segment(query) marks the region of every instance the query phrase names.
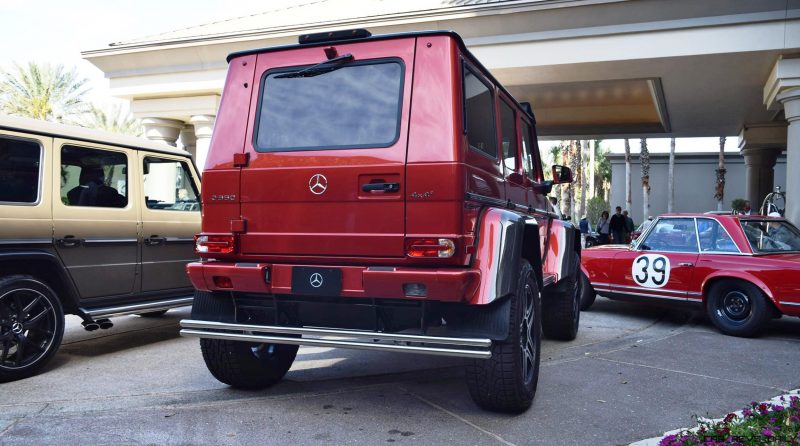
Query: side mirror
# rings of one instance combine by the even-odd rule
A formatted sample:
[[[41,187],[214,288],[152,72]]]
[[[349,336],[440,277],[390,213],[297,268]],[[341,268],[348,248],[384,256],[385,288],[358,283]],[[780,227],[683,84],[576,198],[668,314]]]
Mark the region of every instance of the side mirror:
[[[571,183],[573,182],[573,178],[571,170],[569,167],[561,165],[553,165],[552,170],[553,184],[560,184]]]

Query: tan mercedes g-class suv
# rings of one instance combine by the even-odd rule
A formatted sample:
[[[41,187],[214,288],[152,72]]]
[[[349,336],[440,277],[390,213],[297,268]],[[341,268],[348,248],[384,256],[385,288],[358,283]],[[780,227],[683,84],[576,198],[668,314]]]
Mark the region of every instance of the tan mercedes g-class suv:
[[[170,146],[134,137],[22,118],[0,116],[0,382],[24,378],[38,373],[57,351],[64,331],[66,313],[80,316],[87,331],[113,327],[108,317],[129,314],[157,316],[172,308],[191,304],[193,290],[185,272],[185,265],[195,258],[193,237],[200,229],[199,177],[189,153]]]

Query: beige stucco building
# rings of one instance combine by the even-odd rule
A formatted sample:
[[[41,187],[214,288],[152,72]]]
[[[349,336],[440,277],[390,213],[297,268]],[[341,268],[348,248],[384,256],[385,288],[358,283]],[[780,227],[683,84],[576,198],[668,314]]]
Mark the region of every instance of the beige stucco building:
[[[451,29],[461,34],[470,49],[519,100],[533,102],[541,138],[677,137],[739,135],[739,147],[744,157],[746,196],[757,203],[772,189],[774,160],[785,150],[788,170],[800,167],[800,42],[800,0],[375,0],[371,1],[319,0],[298,6],[279,8],[245,17],[219,21],[85,51],[83,55],[109,77],[112,95],[130,100],[134,116],[142,118],[148,137],[174,144],[179,142],[195,154],[199,166],[204,164],[226,71],[225,55],[238,50],[295,43],[301,33],[362,27],[376,34],[425,29]],[[787,175],[789,198],[787,216],[800,223],[800,177]]]

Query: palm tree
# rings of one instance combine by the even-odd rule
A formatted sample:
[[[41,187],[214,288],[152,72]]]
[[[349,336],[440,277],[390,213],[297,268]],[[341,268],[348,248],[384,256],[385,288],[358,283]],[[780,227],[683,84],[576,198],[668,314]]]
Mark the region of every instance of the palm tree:
[[[0,110],[8,114],[50,121],[63,122],[86,111],[88,107],[83,98],[88,90],[87,84],[88,79],[79,77],[75,69],[68,71],[61,65],[39,64],[30,62],[24,66],[15,63],[13,69],[0,71]]]
[[[669,158],[668,173],[668,198],[667,209],[668,213],[672,213],[674,210],[674,173],[675,155],[676,139],[671,137]]]
[[[100,129],[112,132],[138,136],[142,136],[143,129],[139,121],[131,116],[130,113],[122,109],[121,104],[117,103],[104,109],[93,104],[89,111],[79,123],[85,127]]]
[[[726,137],[722,136],[719,140],[719,153],[718,168],[716,171],[716,184],[715,197],[717,200],[717,211],[723,211],[723,206],[725,182],[725,174],[726,172],[724,156],[724,148]]]
[[[649,217],[649,201],[650,185],[649,181],[650,157],[647,145],[646,138],[641,138],[641,150],[640,161],[642,174],[641,177],[643,192],[643,221]]]

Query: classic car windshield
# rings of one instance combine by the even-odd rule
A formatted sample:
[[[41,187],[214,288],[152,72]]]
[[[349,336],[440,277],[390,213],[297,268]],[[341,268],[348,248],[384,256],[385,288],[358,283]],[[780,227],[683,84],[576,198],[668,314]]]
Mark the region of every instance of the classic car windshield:
[[[753,219],[755,220],[742,220],[741,224],[745,234],[754,252],[759,253],[768,253],[792,251],[800,251],[800,231],[788,222],[777,220]]]

